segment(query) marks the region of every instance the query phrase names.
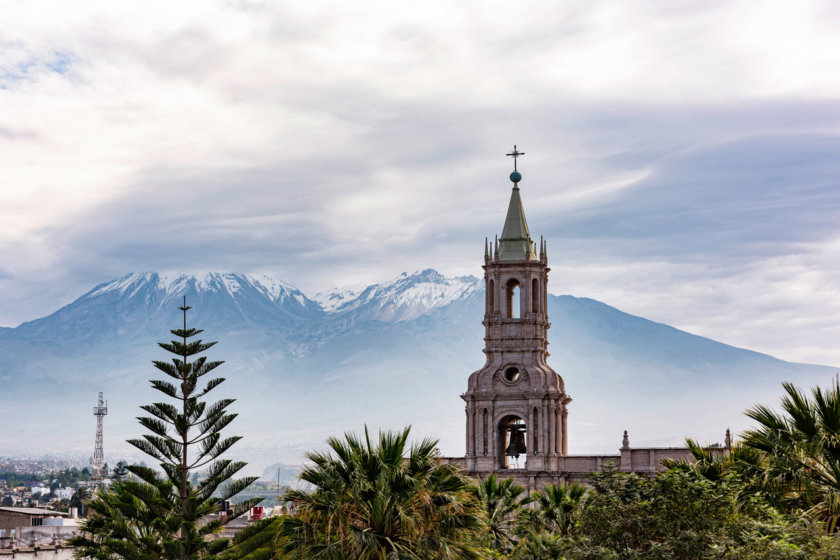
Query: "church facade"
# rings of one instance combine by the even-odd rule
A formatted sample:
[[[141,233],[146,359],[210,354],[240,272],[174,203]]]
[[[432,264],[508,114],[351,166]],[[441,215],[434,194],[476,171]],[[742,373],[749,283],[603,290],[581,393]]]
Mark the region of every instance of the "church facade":
[[[485,241],[484,270],[485,287],[484,340],[485,366],[469,376],[466,392],[461,395],[466,404],[466,450],[464,458],[444,458],[443,461],[460,464],[472,477],[483,478],[493,473],[502,478],[514,478],[529,490],[540,489],[544,484],[583,480],[609,463],[615,463],[621,471],[653,473],[662,468],[661,461],[666,458],[687,459],[691,457],[687,448],[676,447],[654,448],[631,448],[626,430],[619,450],[615,455],[578,456],[568,455],[568,424],[569,406],[572,401],[561,376],[548,365],[548,333],[550,326],[547,310],[548,265],[547,242],[541,238],[538,245],[530,236],[518,185],[522,177],[516,168],[510,177],[513,187],[501,236],[491,242]],[[521,154],[514,148],[513,159]],[[727,430],[726,447],[731,443]]]

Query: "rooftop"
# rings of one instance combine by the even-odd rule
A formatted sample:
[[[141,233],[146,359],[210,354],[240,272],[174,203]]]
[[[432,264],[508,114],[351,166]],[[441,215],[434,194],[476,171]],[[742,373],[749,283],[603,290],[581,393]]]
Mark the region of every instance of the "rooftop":
[[[34,516],[69,516],[68,513],[40,508],[24,507],[0,507],[0,512],[8,512]]]

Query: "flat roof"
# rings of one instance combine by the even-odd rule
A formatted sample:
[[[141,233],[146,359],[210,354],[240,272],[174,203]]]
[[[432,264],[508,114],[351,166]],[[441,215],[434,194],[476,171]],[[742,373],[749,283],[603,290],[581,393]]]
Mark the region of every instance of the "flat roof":
[[[0,507],[0,511],[4,511],[9,512],[35,516],[69,516],[68,513],[40,508],[22,507]]]

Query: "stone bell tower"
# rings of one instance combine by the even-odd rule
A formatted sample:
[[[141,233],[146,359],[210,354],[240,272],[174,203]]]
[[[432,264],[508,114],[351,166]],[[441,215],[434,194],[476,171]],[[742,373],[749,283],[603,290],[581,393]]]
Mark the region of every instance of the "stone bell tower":
[[[548,355],[547,277],[549,272],[545,242],[541,238],[539,249],[530,236],[520,196],[519,182],[523,178],[516,168],[516,158],[522,154],[515,149],[509,156],[514,157],[515,169],[510,178],[514,184],[501,237],[497,237],[492,246],[486,241],[484,262],[486,299],[484,317],[486,362],[483,368],[469,375],[468,390],[461,396],[466,402],[466,470],[477,474],[505,471],[554,471],[558,469],[558,458],[567,455],[567,405],[572,399],[566,394],[563,379],[545,362]]]

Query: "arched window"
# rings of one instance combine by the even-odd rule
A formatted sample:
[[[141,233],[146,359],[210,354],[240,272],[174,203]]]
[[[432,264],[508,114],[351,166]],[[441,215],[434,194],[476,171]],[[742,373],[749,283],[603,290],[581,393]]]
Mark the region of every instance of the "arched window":
[[[514,415],[510,415],[503,418],[499,423],[497,433],[499,467],[503,469],[513,469],[524,468],[527,461],[527,439],[528,435],[525,423],[522,419]]]
[[[520,309],[520,286],[518,281],[512,278],[508,283],[506,289],[506,310],[507,318],[521,318]]]
[[[531,290],[532,308],[532,313],[540,313],[539,283],[538,280],[536,278],[532,280]]]
[[[489,282],[489,287],[487,290],[487,295],[488,299],[487,306],[488,314],[492,314],[494,311],[494,301],[496,296],[495,291],[495,284],[492,278]]]

